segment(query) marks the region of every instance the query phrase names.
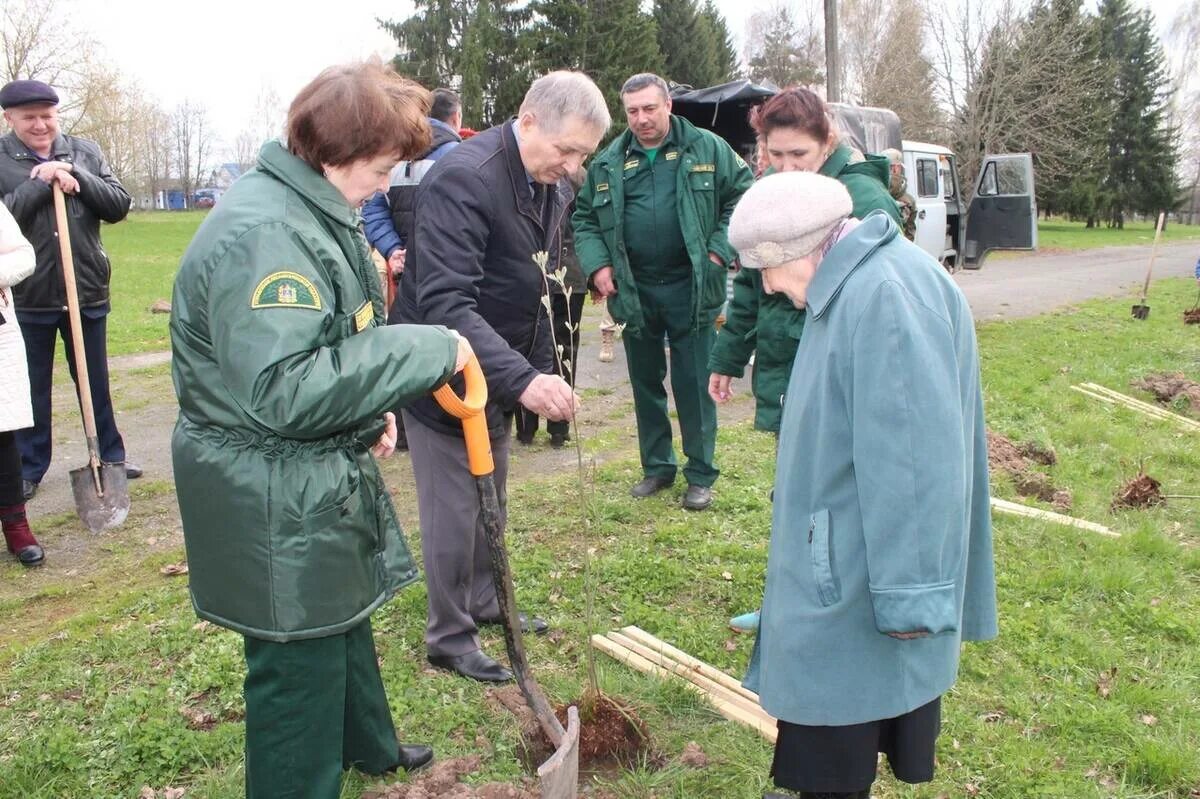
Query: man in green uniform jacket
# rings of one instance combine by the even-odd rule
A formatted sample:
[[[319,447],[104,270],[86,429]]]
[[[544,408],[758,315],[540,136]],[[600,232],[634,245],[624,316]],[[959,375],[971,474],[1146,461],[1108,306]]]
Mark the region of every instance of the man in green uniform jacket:
[[[623,339],[634,398],[644,479],[632,488],[633,497],[646,497],[673,484],[677,470],[664,382],[668,370],[662,340],[669,342],[671,383],[687,460],[683,470],[688,486],[682,506],[699,511],[711,505],[711,488],[719,473],[714,463],[717,409],[707,392],[707,365],[715,337],[714,323],[724,301],[727,271],[737,256],[726,238],[727,221],[739,197],[754,181],[749,167],[722,139],[672,114],[666,82],[656,75],[640,74],[627,80],[620,93],[630,128],[593,160],[573,214],[578,258],[597,295],[606,298],[612,318],[626,325]]]

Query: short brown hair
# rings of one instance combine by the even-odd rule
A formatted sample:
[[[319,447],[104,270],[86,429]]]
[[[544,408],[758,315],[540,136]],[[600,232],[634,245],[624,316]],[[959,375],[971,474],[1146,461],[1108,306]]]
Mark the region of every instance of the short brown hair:
[[[287,136],[289,150],[319,172],[323,165],[340,166],[386,154],[396,155],[401,160],[415,157],[430,147],[431,133],[427,118],[431,101],[430,93],[419,85],[400,76],[377,60],[332,67],[325,70],[299,92],[288,109]]]
[[[804,88],[794,87],[783,90],[762,105],[752,109],[750,116],[750,124],[759,136],[764,138],[774,129],[783,127],[799,129],[819,142],[827,141],[833,131],[831,117],[824,101],[812,91]]]

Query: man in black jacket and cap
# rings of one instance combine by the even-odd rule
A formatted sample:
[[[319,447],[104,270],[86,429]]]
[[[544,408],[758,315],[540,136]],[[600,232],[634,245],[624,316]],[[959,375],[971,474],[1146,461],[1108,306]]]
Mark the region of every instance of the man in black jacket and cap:
[[[131,206],[130,195],[115,177],[96,143],[59,132],[58,95],[51,86],[37,80],[16,80],[0,88],[0,105],[11,132],[0,139],[0,190],[3,201],[36,251],[37,265],[33,275],[14,288],[15,303],[26,346],[35,426],[15,433],[22,460],[23,489],[27,499],[32,498],[51,461],[51,387],[56,338],[62,337],[72,378],[76,376],[52,190],[56,182],[66,195],[67,213],[81,312],[84,347],[94,408],[101,459],[107,463],[124,463],[129,478],[141,477],[141,470],[127,461],[123,440],[116,426],[110,397],[106,345],[106,319],[110,309],[109,288],[111,265],[100,241],[100,221],[115,223],[125,218]]]
[[[611,122],[602,93],[583,73],[561,71],[544,75],[531,85],[517,116],[462,143],[436,162],[418,186],[414,227],[396,305],[402,323],[442,323],[469,339],[487,378],[489,400],[486,411],[495,465],[494,475],[504,521],[511,420],[518,405],[550,420],[570,419],[578,408],[578,398],[554,368],[554,347],[546,305],[546,277],[534,256],[549,254],[548,269],[555,269],[571,191],[567,179],[596,148]],[[477,680],[503,683],[513,674],[481,651],[476,625],[497,622],[500,617],[474,479],[468,469],[460,422],[441,411],[431,398],[411,404],[403,413],[416,485],[428,598],[428,618],[425,638],[430,664]],[[537,633],[547,630],[545,621],[522,614],[522,628]]]

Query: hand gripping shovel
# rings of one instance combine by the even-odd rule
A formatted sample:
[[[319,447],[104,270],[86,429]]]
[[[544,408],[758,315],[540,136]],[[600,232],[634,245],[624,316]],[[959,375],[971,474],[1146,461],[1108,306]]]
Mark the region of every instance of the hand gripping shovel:
[[[1133,318],[1140,320],[1146,320],[1150,313],[1150,306],[1146,305],[1146,300],[1154,263],[1165,219],[1165,213],[1160,213],[1158,220],[1150,258],[1140,300],[1138,304],[1131,306],[1131,314]]]
[[[78,514],[85,525],[93,533],[120,525],[126,519],[130,506],[127,481],[124,464],[109,464],[101,462],[82,330],[82,326],[64,194],[58,183],[53,182],[53,192],[57,226],[76,371],[76,378],[89,456],[88,465],[70,472],[70,480]]]
[[[492,574],[498,599],[509,659],[521,691],[546,735],[556,748],[555,753],[537,769],[543,799],[574,799],[577,795],[579,732],[578,708],[568,707],[566,731],[560,724],[539,685],[529,671],[522,640],[511,574],[501,525],[498,498],[493,476],[494,466],[484,409],[487,401],[487,385],[478,361],[473,355],[464,370],[465,398],[458,397],[448,383],[434,391],[434,398],[446,412],[462,421],[469,468],[476,481],[481,512],[491,559]]]

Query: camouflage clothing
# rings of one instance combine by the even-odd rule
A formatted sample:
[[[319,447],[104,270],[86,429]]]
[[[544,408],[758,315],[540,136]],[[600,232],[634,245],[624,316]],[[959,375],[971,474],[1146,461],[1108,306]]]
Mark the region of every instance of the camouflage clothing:
[[[891,195],[899,205],[901,221],[901,229],[905,237],[910,241],[914,240],[916,224],[917,212],[915,200],[906,190],[906,179],[902,173],[898,174],[894,173],[890,177],[889,190]]]

